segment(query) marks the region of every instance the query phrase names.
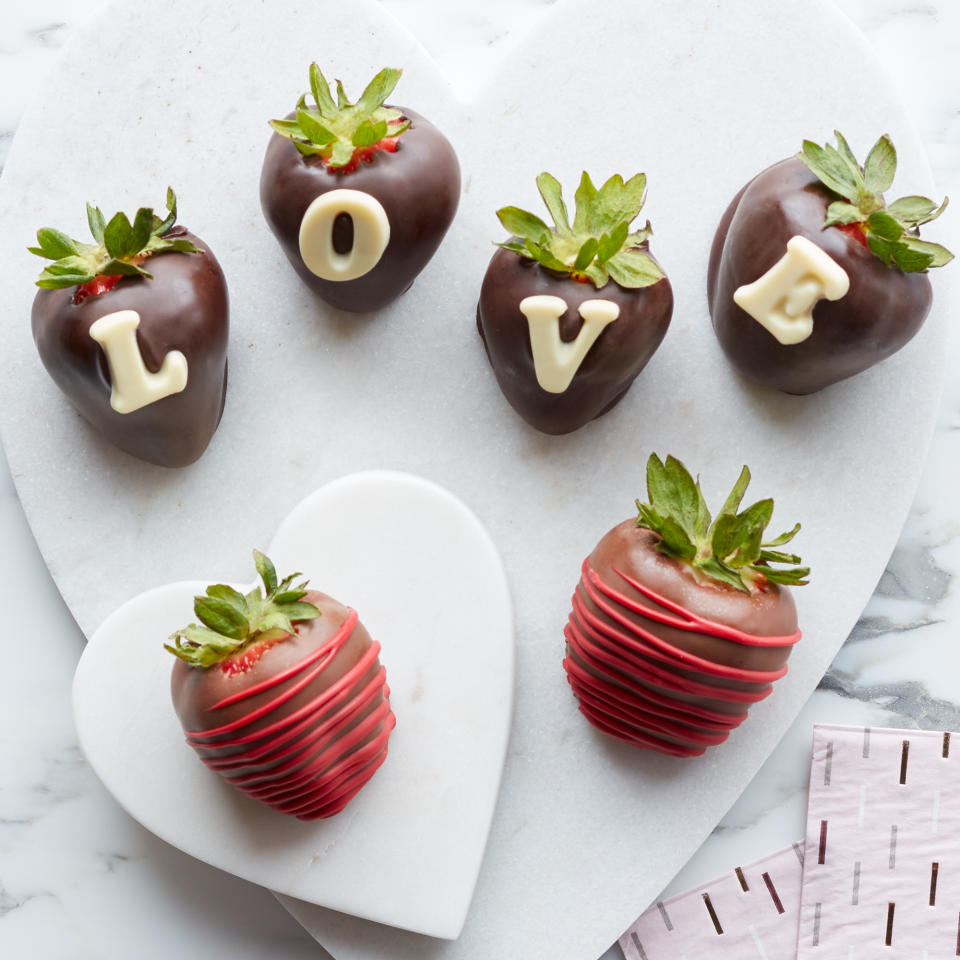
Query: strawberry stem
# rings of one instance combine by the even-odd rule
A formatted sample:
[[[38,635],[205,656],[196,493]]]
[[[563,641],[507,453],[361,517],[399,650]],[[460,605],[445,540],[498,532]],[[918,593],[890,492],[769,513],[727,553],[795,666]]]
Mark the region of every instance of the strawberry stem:
[[[307,103],[308,94],[304,93],[297,102],[294,119],[270,120],[270,125],[278,135],[290,140],[300,153],[306,156],[319,156],[327,169],[343,173],[351,173],[363,162],[369,162],[378,151],[396,152],[398,139],[412,124],[397,108],[385,106],[385,101],[395,87],[402,73],[400,69],[384,68],[369,83],[355,104],[350,102],[340,81],[336,81],[338,99],[333,98],[327,80],[314,62],[310,68],[310,94],[313,98],[313,107]]]
[[[286,639],[295,632],[295,624],[320,616],[320,610],[313,604],[302,600],[306,592],[307,580],[295,586],[292,581],[302,575],[296,572],[279,581],[273,564],[266,555],[254,550],[255,565],[263,583],[264,592],[258,585],[245,595],[226,584],[215,584],[207,587],[205,594],[194,598],[194,611],[201,623],[188,625],[171,635],[174,645],[165,644],[165,649],[193,667],[208,668],[233,656],[255,641],[269,645]],[[245,667],[239,664],[238,669],[248,669],[252,662]]]
[[[77,241],[54,229],[42,227],[37,234],[38,246],[27,248],[32,254],[54,261],[45,267],[36,283],[41,289],[65,289],[76,286],[75,303],[107,291],[125,276],[151,278],[151,274],[140,266],[143,260],[155,253],[174,252],[203,253],[200,249],[184,237],[184,229],[176,226],[176,197],[172,188],[168,188],[166,202],[168,216],[162,220],[149,208],[139,208],[132,223],[124,213],[116,213],[108,223],[99,208],[87,204],[88,221],[95,243],[89,244]]]
[[[776,549],[792,540],[800,528],[800,524],[770,541],[764,541],[763,534],[773,513],[773,499],[764,499],[737,513],[750,479],[750,470],[744,465],[739,478],[716,518],[712,519],[700,489],[699,479],[695,481],[681,461],[669,455],[663,463],[656,454],[651,454],[647,466],[648,503],[637,502],[637,525],[659,534],[657,549],[664,554],[689,565],[699,582],[714,580],[748,593],[765,587],[768,582],[801,586],[806,584],[809,568],[796,566],[785,569],[774,564],[800,564],[801,557]]]
[[[828,207],[824,227],[836,227],[865,246],[886,265],[895,266],[905,273],[925,272],[929,269],[944,266],[954,255],[942,245],[919,239],[919,227],[939,217],[948,204],[946,197],[941,205],[923,196],[906,196],[887,205],[883,194],[892,185],[897,165],[896,149],[888,135],[881,136],[871,149],[864,164],[860,165],[842,134],[836,130],[837,147],[827,143],[824,147],[806,139],[798,156],[828,190],[838,197]]]

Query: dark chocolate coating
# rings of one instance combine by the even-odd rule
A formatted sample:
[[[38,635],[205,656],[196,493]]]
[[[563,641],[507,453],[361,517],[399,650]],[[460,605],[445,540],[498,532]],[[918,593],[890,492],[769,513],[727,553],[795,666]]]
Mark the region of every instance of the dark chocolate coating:
[[[684,667],[685,654],[739,671],[777,672],[783,668],[793,647],[786,640],[797,632],[797,612],[790,591],[769,582],[747,594],[716,581],[698,582],[689,566],[657,551],[658,536],[629,518],[607,532],[587,560],[594,574],[627,602],[603,597],[604,611],[592,598],[581,577],[575,596],[586,612],[574,608],[569,620],[581,636],[601,636],[607,651],[614,651],[612,662],[586,655],[587,648],[567,627],[567,659],[591,676],[606,703],[616,704],[624,713],[585,712],[593,722],[598,716],[605,732],[662,752],[692,755],[726,738],[728,731],[740,723],[751,701],[762,699],[768,693],[769,677],[712,676],[692,663]],[[656,621],[630,608],[636,606],[675,615],[632,586],[626,576],[691,614],[754,636],[771,638],[771,645],[755,646],[737,642],[701,629],[686,630]],[[639,633],[646,630],[679,652],[665,659]],[[573,688],[579,696],[584,688],[567,665]],[[736,701],[722,697],[723,690],[743,693]]]
[[[370,312],[387,305],[405,291],[436,252],[456,213],[460,191],[460,168],[451,144],[427,119],[403,107],[395,107],[411,120],[411,126],[399,137],[396,152],[379,151],[348,174],[327,169],[318,156],[304,157],[289,140],[274,133],[267,146],[260,181],[261,206],[266,220],[291,264],[305,283],[332,306],[355,312]],[[312,273],[303,262],[299,247],[299,230],[305,211],[317,197],[331,190],[343,188],[366,192],[381,203],[390,222],[390,239],[379,262],[365,275],[348,281],[325,280]],[[345,252],[338,243],[337,252]]]
[[[143,264],[153,278],[125,277],[110,291],[72,303],[77,288],[38,291],[32,309],[32,332],[44,367],[80,414],[116,446],[140,459],[162,466],[181,467],[196,461],[204,452],[220,421],[226,394],[229,315],[226,280],[214,255],[200,239],[186,231],[178,231],[204,253],[165,252],[152,255]],[[141,318],[135,335],[147,370],[157,372],[169,350],[180,350],[187,359],[188,375],[185,389],[127,414],[116,413],[110,406],[111,380],[106,353],[88,333],[92,324],[105,315],[126,309],[135,310]]]
[[[859,241],[835,227],[823,228],[827,206],[835,198],[799,159],[792,157],[763,170],[736,195],[723,216],[713,241],[708,272],[708,300],[716,336],[732,364],[748,378],[791,394],[808,394],[865,370],[902,348],[918,331],[929,310],[933,293],[926,274],[905,274],[895,267],[887,267]],[[820,300],[813,310],[813,334],[798,344],[784,345],[733,301],[733,293],[741,286],[757,280],[785,254],[787,241],[799,234],[818,245],[849,274],[849,293],[837,301]]]
[[[572,432],[611,409],[622,398],[660,344],[669,326],[673,303],[672,287],[666,278],[644,288],[629,291],[610,279],[602,289],[553,272],[506,249],[496,251],[483,279],[477,311],[477,326],[501,390],[518,414],[540,431],[554,435]],[[562,298],[569,308],[559,319],[561,341],[575,340],[583,324],[578,310],[584,300],[607,299],[619,305],[619,317],[604,329],[583,360],[567,390],[559,394],[547,392],[537,383],[528,322],[518,305],[525,297],[544,294]]]

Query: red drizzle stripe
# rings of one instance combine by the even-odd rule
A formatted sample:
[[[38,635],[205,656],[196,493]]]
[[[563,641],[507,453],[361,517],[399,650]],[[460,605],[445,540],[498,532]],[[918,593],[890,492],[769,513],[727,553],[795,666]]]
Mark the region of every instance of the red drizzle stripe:
[[[734,729],[745,719],[746,714],[719,715],[724,719],[715,721],[704,719],[693,714],[672,707],[669,698],[659,696],[651,691],[645,691],[645,695],[651,699],[645,704],[647,712],[668,720],[674,720],[689,727],[699,727],[700,729],[721,731]],[[607,701],[627,711],[634,705],[629,693],[597,679],[569,656],[564,661],[564,666],[568,674],[575,679],[581,688],[590,690]]]
[[[240,767],[247,767],[269,757],[267,768],[272,764],[281,760],[326,735],[331,728],[342,726],[341,719],[336,715],[329,715],[328,719],[318,722],[318,712],[313,712],[306,715],[292,728],[272,738],[261,746],[244,751],[237,760],[235,756],[219,757],[211,757],[207,765],[220,771],[230,771]],[[379,688],[384,685],[385,671],[382,667],[371,680],[370,685]],[[337,701],[343,700],[350,691],[348,689]]]
[[[389,737],[397,722],[390,708],[385,669],[377,663],[380,646],[374,641],[347,673],[287,716],[276,716],[285,704],[317,683],[350,638],[359,620],[355,611],[349,610],[348,618],[332,638],[288,669],[213,705],[216,711],[264,693],[277,695],[234,721],[208,731],[188,731],[186,736],[205,764],[242,792],[282,812],[305,820],[330,817],[342,810],[385,761]],[[250,726],[265,719],[269,722],[252,731]]]
[[[705,660],[676,648],[621,614],[591,591],[590,584],[580,581],[590,599],[604,614],[628,629],[629,633],[624,633],[609,625],[601,618],[588,614],[595,622],[599,632],[620,642],[629,650],[639,643],[645,656],[677,668],[700,674],[708,680],[713,677],[742,683],[761,684],[770,683],[782,677],[787,672],[785,667],[775,671],[757,671],[728,666]],[[586,607],[575,592],[573,602],[575,612],[586,611]]]
[[[306,667],[320,659],[329,660],[340,650],[354,630],[358,620],[358,614],[352,609],[348,609],[348,616],[336,634],[325,644],[314,651],[303,660],[278,674],[231,696],[223,699],[213,706],[214,710],[221,709],[241,700],[250,698],[294,676]]]
[[[594,693],[586,689],[581,689],[580,694],[581,703],[586,704],[627,726],[661,734],[682,742],[705,746],[722,743],[729,735],[729,731],[713,732],[699,731],[695,728],[683,724],[673,723],[636,707],[626,708],[622,705],[611,701],[599,692]]]
[[[744,645],[764,647],[778,647],[796,644],[802,638],[799,629],[792,634],[783,636],[763,636],[750,634],[695,614],[653,591],[616,568],[611,568],[628,584],[650,600],[678,615],[682,619],[676,620],[648,607],[638,605],[636,611],[658,622],[689,631],[704,633]],[[590,566],[588,557],[584,564],[584,568],[589,570],[592,576],[599,579]],[[624,604],[632,607],[635,602],[623,596]],[[609,594],[619,599],[622,595],[618,594],[608,587]]]
[[[746,707],[770,695],[773,683],[787,672],[786,665],[776,670],[754,670],[713,662],[678,648],[629,616],[690,633],[699,633],[748,647],[787,648],[800,640],[800,632],[778,638],[753,635],[693,613],[653,591],[616,568],[611,568],[624,582],[660,608],[645,605],[604,582],[586,559],[582,567],[582,577],[572,597],[572,610],[564,631],[568,651],[563,663],[569,683],[586,718],[603,732],[630,743],[679,757],[701,755],[707,746],[719,744],[746,718]],[[740,708],[724,713],[724,706]]]
[[[287,716],[266,727],[244,736],[229,740],[219,739],[212,743],[194,743],[197,748],[209,747],[216,748],[239,745],[278,731],[323,707],[327,707],[340,696],[349,695],[351,681],[355,679],[355,672],[370,666],[376,661],[380,647],[375,641],[350,672],[313,700]],[[320,676],[322,669],[314,668],[305,678],[293,685],[292,692],[287,692],[266,705],[271,710],[282,705]],[[220,730],[232,730],[265,716],[269,712],[265,707],[252,712],[235,723],[225,726]],[[188,733],[188,738],[195,736]]]
[[[631,744],[655,750],[661,753],[678,757],[689,757],[702,755],[705,751],[705,747],[696,748],[670,742],[622,724],[605,714],[594,711],[590,706],[581,703],[580,710],[590,722],[604,733]]]
[[[337,632],[328,642],[301,661],[279,674],[214,704],[211,710],[218,710],[276,687],[317,661],[321,661],[313,671],[285,692],[277,700],[271,701],[254,712],[230,724],[204,731],[188,731],[186,736],[196,739],[209,739],[231,731],[265,715],[293,696],[309,684],[310,680],[322,673],[328,663],[344,645],[351,634],[358,620],[356,613],[351,610],[348,618]]]
[[[323,735],[304,739],[296,753],[267,771],[269,777],[258,771],[224,777],[232,784],[245,787],[253,794],[265,790],[272,793],[276,790],[276,775],[289,775],[283,786],[283,792],[292,789],[309,777],[309,771],[325,760],[331,763],[336,761],[338,755],[330,750],[359,746],[386,716],[389,711],[389,704],[383,700],[369,713],[371,702],[357,697],[358,702],[339,712],[336,725]],[[340,740],[334,740],[339,732],[344,732]],[[347,732],[342,731],[351,724],[355,724]]]
[[[577,620],[576,604],[569,620],[568,626],[578,642],[573,645],[584,659],[593,661],[592,665],[606,672],[605,665],[615,666],[620,659],[621,670],[632,676],[652,684],[658,688],[717,701],[749,704],[758,702],[768,696],[772,688],[768,683],[754,691],[747,691],[701,683],[670,670],[651,665],[642,655],[644,651],[641,643],[634,641],[636,651],[626,659],[604,654],[601,632],[595,616],[590,615],[582,620]]]

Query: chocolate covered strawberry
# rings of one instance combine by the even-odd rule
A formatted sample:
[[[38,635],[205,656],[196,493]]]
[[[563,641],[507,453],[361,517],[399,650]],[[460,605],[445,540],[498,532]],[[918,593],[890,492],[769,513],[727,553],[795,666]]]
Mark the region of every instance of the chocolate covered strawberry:
[[[41,359],[49,374],[82,416],[119,448],[150,463],[171,467],[187,465],[202,455],[219,423],[224,405],[227,375],[228,299],[226,282],[216,258],[204,242],[176,223],[176,197],[168,188],[165,219],[142,207],[132,221],[119,212],[107,222],[100,210],[87,204],[88,220],[94,243],[82,243],[54,229],[39,229],[33,253],[52,261],[41,273],[32,310],[32,331]]]
[[[188,741],[206,765],[246,795],[279,811],[306,820],[330,817],[341,811],[369,780],[386,758],[389,735],[395,725],[378,644],[372,640],[354,611],[325,594],[306,589],[307,581],[294,585],[298,572],[280,581],[268,557],[255,550],[256,568],[263,582],[245,595],[226,585],[213,585],[195,599],[195,612],[200,621],[174,633],[166,648],[178,657],[171,676],[172,699]]]
[[[895,148],[887,135],[878,139],[861,167],[843,136],[836,131],[837,147],[804,141],[802,152],[761,172],[738,193],[725,212],[715,236],[708,270],[708,299],[716,336],[731,362],[745,376],[788,393],[809,394],[866,369],[898,351],[916,334],[928,313],[933,297],[927,270],[946,264],[953,257],[943,246],[919,238],[919,227],[938,217],[947,205],[913,194],[888,203],[883,196],[893,182],[897,161]]]
[[[460,174],[457,158],[449,142],[427,119],[407,108],[385,104],[401,76],[400,69],[384,68],[374,77],[355,104],[350,102],[338,80],[336,101],[316,62],[310,67],[310,103],[305,93],[286,119],[269,121],[274,130],[265,154],[260,183],[261,206],[266,220],[297,273],[312,290],[336,308],[365,313],[387,305],[405,291],[435,253],[453,219],[459,202]]]
[[[532,213],[509,206],[497,212],[503,226],[514,235],[494,255],[486,271],[477,308],[478,329],[501,390],[515,411],[534,427],[548,434],[570,433],[612,408],[624,395],[662,341],[671,319],[673,299],[670,283],[649,251],[650,223],[630,233],[630,226],[645,202],[646,176],[639,173],[625,182],[616,174],[597,189],[585,171],[575,195],[576,211],[571,224],[558,180],[544,172],[536,182],[553,221],[552,227]]]
[[[651,455],[647,467],[648,503],[637,502],[638,515],[609,530],[583,564],[567,626],[564,668],[583,715],[601,731],[630,743],[675,756],[694,756],[723,741],[746,717],[749,706],[769,696],[772,683],[787,672],[786,661],[800,636],[794,602],[788,587],[803,585],[810,570],[798,566],[800,558],[779,549],[797,534],[801,525],[768,541],[763,537],[773,511],[773,500],[763,499],[741,511],[740,504],[751,476],[746,466],[716,518],[711,518],[699,486],[679,460]]]

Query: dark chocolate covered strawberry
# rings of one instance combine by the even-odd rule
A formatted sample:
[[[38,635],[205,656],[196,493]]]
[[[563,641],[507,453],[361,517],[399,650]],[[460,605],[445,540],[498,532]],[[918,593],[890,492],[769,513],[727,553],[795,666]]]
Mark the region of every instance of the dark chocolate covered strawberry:
[[[862,371],[898,351],[917,333],[929,310],[933,293],[926,271],[945,264],[953,257],[943,246],[920,239],[918,227],[938,217],[946,206],[921,196],[906,196],[888,204],[882,195],[892,184],[898,160],[889,136],[879,138],[860,167],[844,137],[836,131],[837,147],[804,141],[802,152],[761,172],[736,195],[723,216],[714,239],[708,271],[708,301],[717,338],[731,362],[746,377],[788,393],[809,394]]]
[[[263,582],[245,595],[226,585],[213,585],[195,599],[195,613],[201,622],[175,632],[166,648],[178,657],[171,676],[172,699],[188,741],[206,765],[246,795],[284,813],[306,820],[330,817],[342,810],[375,773],[386,757],[389,736],[395,724],[378,643],[372,640],[353,610],[322,593],[306,589],[306,581],[294,586],[298,572],[280,581],[268,557],[254,551],[256,566]]]
[[[121,212],[107,222],[100,210],[87,204],[88,220],[94,243],[79,242],[54,229],[39,229],[33,253],[52,261],[41,273],[32,310],[32,333],[45,368],[81,415],[113,443],[132,455],[161,466],[180,467],[195,461],[205,450],[221,419],[227,380],[228,297],[225,279],[216,258],[204,242],[176,223],[176,199],[172,189],[167,192],[167,216],[162,220],[148,208],[139,209],[132,222]]]
[[[388,304],[405,291],[434,254],[456,214],[460,190],[460,168],[451,144],[428,120],[408,108],[384,104],[402,75],[400,69],[381,69],[353,105],[338,80],[336,101],[316,62],[310,67],[311,106],[304,93],[287,119],[270,121],[274,131],[267,148],[259,186],[263,214],[290,262],[307,285],[327,302],[346,311],[370,312]]]
[[[763,499],[738,513],[750,476],[746,466],[718,515],[712,520],[699,487],[681,462],[668,456],[665,463],[652,454],[647,465],[648,504],[637,501],[638,515],[609,530],[583,564],[567,626],[564,668],[583,715],[598,729],[625,742],[677,756],[694,756],[723,741],[745,718],[750,705],[769,696],[772,683],[787,672],[786,661],[800,636],[795,605],[787,585],[804,585],[809,569],[797,566],[801,558],[778,549],[797,534],[801,525],[767,542],[763,536],[773,511],[773,500]]]
[[[585,171],[575,195],[576,211],[571,224],[558,181],[546,172],[537,177],[537,185],[554,222],[552,227],[533,214],[510,206],[497,211],[499,219],[513,235],[494,255],[485,274],[477,310],[477,325],[500,388],[511,405],[529,424],[548,434],[570,433],[612,408],[624,395],[662,341],[671,319],[673,300],[671,285],[649,251],[650,224],[630,233],[630,225],[645,204],[646,176],[639,173],[625,182],[615,174],[597,190]]]

